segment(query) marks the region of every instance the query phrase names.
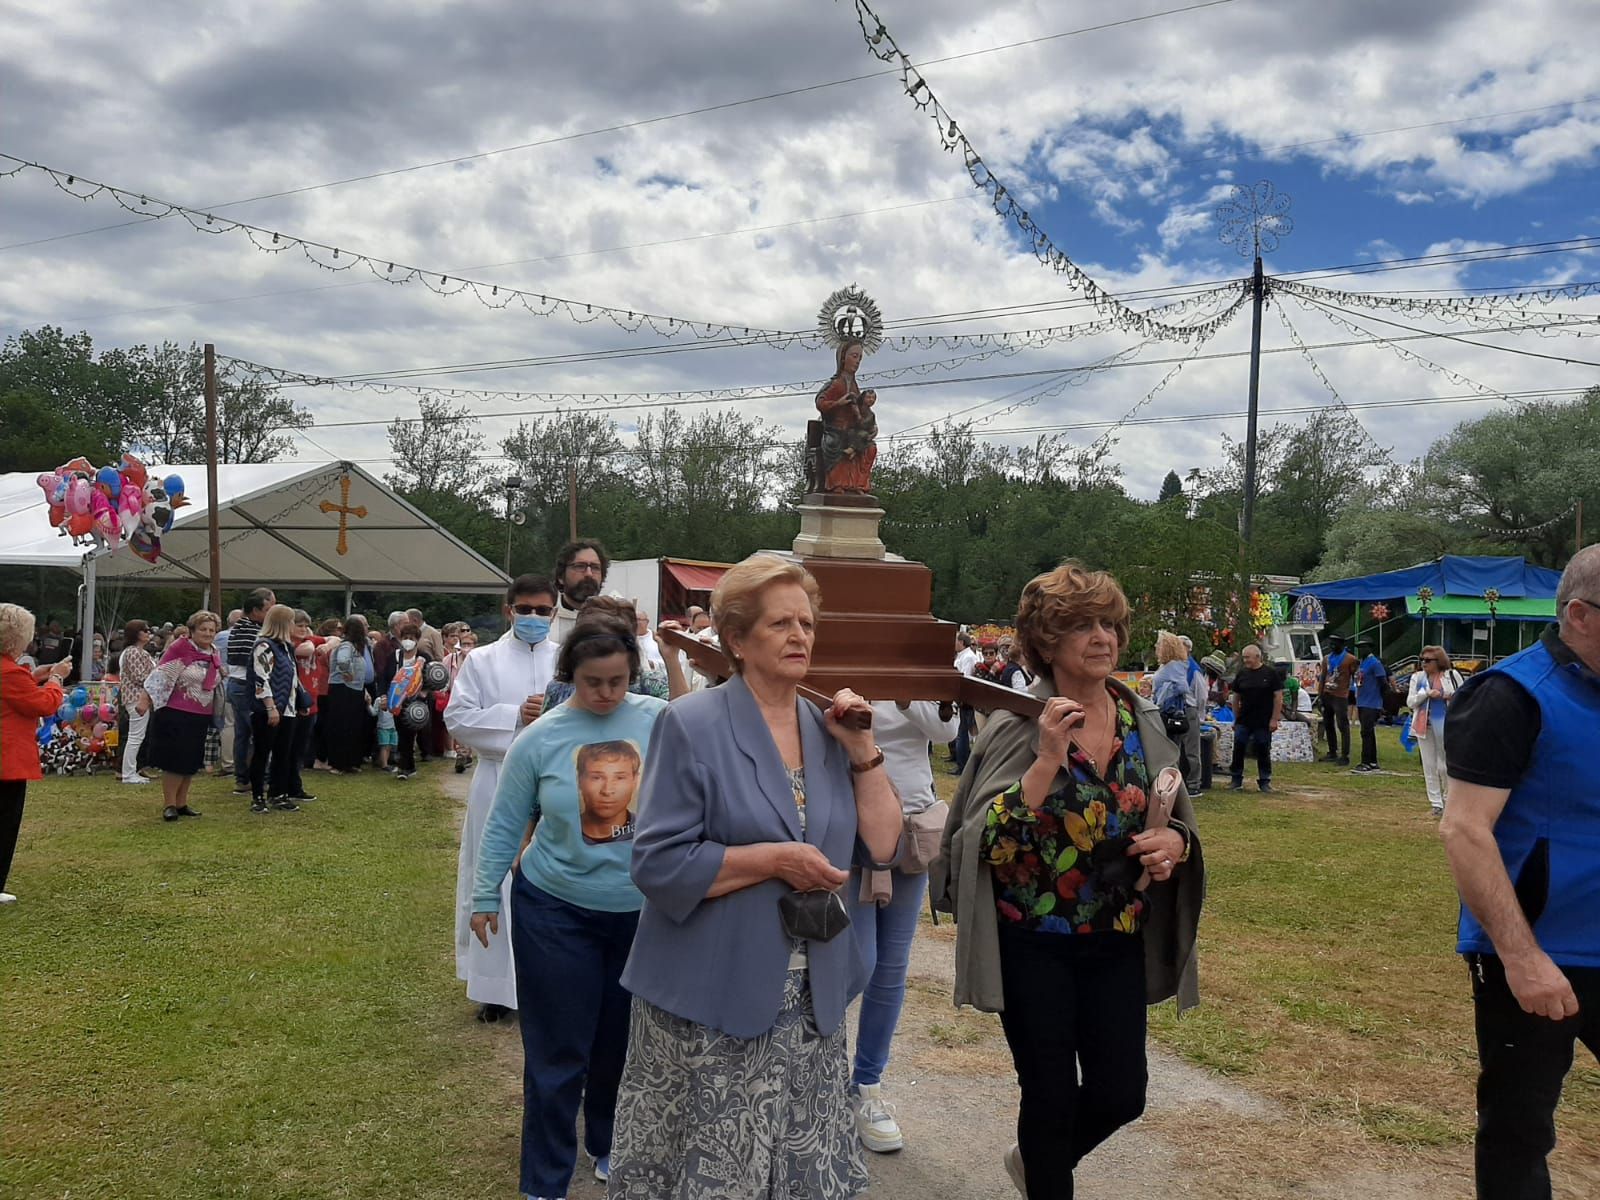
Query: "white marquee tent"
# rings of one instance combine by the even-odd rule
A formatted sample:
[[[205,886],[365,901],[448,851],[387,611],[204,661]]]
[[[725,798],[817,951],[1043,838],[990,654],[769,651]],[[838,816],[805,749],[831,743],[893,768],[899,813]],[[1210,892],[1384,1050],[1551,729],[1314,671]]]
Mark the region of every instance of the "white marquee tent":
[[[498,592],[508,584],[506,574],[352,462],[224,464],[217,469],[222,588],[241,589],[265,585],[282,590],[343,590],[347,613],[355,590]],[[124,546],[111,552],[78,545],[49,526],[45,498],[34,473],[0,473],[0,564],[62,568],[77,572],[84,578],[82,627],[93,627],[96,586],[183,586],[209,590],[208,493],[205,465],[169,465],[150,469],[153,476],[181,475],[190,504],[179,509],[172,529],[163,536],[160,560],[149,564]]]

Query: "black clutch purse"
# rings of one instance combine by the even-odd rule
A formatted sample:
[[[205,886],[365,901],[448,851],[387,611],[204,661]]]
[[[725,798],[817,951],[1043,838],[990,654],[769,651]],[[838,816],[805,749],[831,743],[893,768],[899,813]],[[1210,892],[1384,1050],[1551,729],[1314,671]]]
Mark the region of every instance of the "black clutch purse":
[[[834,891],[818,890],[814,891],[790,891],[779,899],[779,909],[785,930],[791,938],[828,942],[850,926],[850,915],[839,893]]]

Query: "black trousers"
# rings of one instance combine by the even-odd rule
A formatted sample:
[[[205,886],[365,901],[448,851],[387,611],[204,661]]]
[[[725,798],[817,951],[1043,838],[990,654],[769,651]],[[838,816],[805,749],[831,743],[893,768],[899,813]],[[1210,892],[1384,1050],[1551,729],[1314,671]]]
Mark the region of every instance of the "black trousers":
[[[1247,752],[1253,748],[1257,767],[1258,781],[1262,784],[1270,784],[1272,775],[1271,747],[1272,735],[1269,727],[1252,728],[1235,723],[1231,769],[1232,783],[1242,783]]]
[[[26,781],[18,780],[0,781],[0,891],[4,891],[18,838],[25,800]]]
[[[301,770],[311,765],[311,746],[316,717],[307,713],[293,719],[294,726],[290,752],[287,756],[288,772],[288,784],[285,794],[295,798],[305,794]]]
[[[1361,751],[1361,764],[1378,766],[1378,757],[1376,733],[1376,726],[1383,713],[1382,708],[1359,707],[1358,712],[1360,729]]]
[[[1321,696],[1323,728],[1329,754],[1341,759],[1349,759],[1351,744],[1351,734],[1348,696],[1332,696],[1325,692]]]
[[[252,714],[252,753],[249,765],[249,780],[253,798],[276,797],[292,793],[293,748],[297,718],[282,717],[276,726],[268,725],[266,713]]]
[[[416,770],[415,754],[420,731],[411,730],[397,721],[398,745],[398,771],[407,774],[414,774]]]
[[[1122,1126],[1141,1116],[1147,1087],[1145,981],[1142,937],[1116,934],[1084,935],[1032,932],[1000,924],[1000,958],[1005,1009],[1000,1015],[1020,1086],[1018,1142],[1028,1183],[1027,1200],[1071,1200],[1074,1192],[1072,1173],[1081,1159]]]
[[[1554,1113],[1579,1040],[1600,1059],[1600,968],[1562,968],[1574,988],[1580,1008],[1577,1016],[1560,1022],[1529,1014],[1520,1007],[1506,981],[1502,961],[1494,955],[1469,955],[1480,1066],[1477,1090],[1478,1122],[1475,1155],[1478,1200],[1547,1200],[1553,1194],[1546,1158],[1556,1142]]]

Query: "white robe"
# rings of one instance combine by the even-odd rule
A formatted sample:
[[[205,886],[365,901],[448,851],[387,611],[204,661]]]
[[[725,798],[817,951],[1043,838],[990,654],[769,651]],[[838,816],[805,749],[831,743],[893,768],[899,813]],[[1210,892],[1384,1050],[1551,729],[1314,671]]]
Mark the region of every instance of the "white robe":
[[[468,999],[478,1003],[517,1007],[510,925],[511,918],[510,873],[502,883],[499,932],[491,934],[485,949],[469,929],[473,910],[472,898],[480,838],[491,809],[504,756],[522,729],[518,711],[528,696],[542,696],[553,675],[558,649],[552,639],[531,647],[507,632],[499,640],[468,653],[452,686],[444,717],[451,736],[474,750],[478,758],[472,776],[459,854],[456,923],[456,961],[458,978],[466,982]]]

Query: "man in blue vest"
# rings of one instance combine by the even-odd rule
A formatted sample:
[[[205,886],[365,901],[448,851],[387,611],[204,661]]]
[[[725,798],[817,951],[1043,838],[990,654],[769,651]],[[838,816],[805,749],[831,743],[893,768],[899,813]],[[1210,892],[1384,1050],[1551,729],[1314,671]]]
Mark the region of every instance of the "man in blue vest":
[[[1600,1057],[1600,775],[1595,768],[1595,737],[1600,728],[1600,544],[1578,551],[1564,571],[1557,593],[1558,625],[1536,644],[1467,681],[1451,702],[1444,736],[1450,789],[1441,831],[1462,904],[1458,947],[1471,971],[1480,1065],[1476,1151],[1477,1195],[1484,1200],[1551,1196],[1547,1157],[1555,1142],[1554,1112],[1579,1039]]]
[[[1361,761],[1355,769],[1359,774],[1379,771],[1376,727],[1385,710],[1385,695],[1388,685],[1388,672],[1375,652],[1375,644],[1370,638],[1362,638],[1356,642],[1357,652],[1366,651],[1360,663],[1356,695],[1356,702],[1360,727]]]

